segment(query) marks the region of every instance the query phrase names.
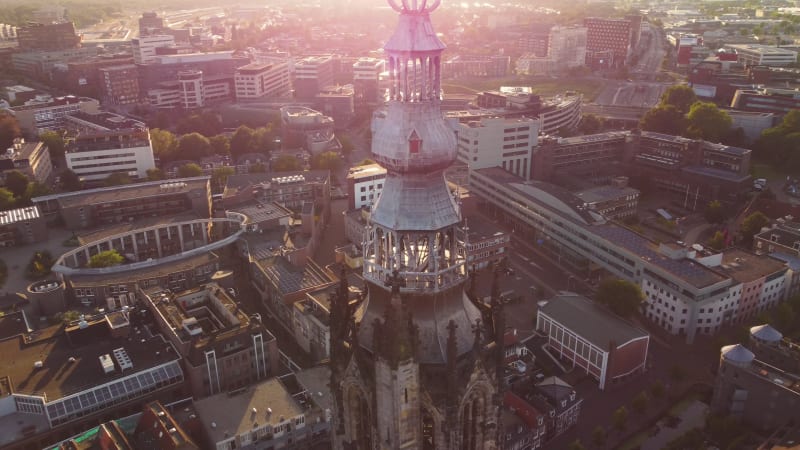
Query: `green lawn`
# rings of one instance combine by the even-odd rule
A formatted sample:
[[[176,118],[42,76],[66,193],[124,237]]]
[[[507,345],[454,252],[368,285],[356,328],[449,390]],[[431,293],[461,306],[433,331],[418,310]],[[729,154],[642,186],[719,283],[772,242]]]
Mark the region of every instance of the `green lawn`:
[[[765,178],[768,180],[781,179],[785,179],[787,175],[785,172],[768,164],[761,163],[757,163],[752,165],[752,174],[754,178]]]
[[[547,97],[565,93],[567,91],[574,91],[582,93],[585,101],[590,102],[594,100],[599,93],[605,83],[604,80],[591,78],[561,79],[522,77],[514,76],[513,77],[486,79],[466,79],[450,80],[442,82],[442,88],[449,94],[471,94],[489,90],[496,90],[503,86],[529,86],[538,94]]]

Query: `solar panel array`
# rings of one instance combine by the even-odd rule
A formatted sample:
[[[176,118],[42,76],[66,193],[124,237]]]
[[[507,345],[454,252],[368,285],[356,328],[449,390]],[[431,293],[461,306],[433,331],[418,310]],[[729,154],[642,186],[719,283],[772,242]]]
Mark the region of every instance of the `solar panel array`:
[[[133,374],[128,376],[77,394],[57,400],[48,404],[46,410],[53,427],[89,414],[107,406],[134,398],[159,388],[181,382],[184,377],[178,361],[173,361],[166,365]]]

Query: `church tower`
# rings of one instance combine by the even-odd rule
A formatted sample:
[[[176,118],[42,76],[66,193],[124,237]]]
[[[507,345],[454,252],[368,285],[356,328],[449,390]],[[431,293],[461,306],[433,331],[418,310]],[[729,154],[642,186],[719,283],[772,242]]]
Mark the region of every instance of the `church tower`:
[[[335,398],[334,450],[417,449],[497,450],[503,364],[502,339],[504,328],[496,281],[491,305],[486,305],[468,291],[465,240],[459,205],[445,182],[444,171],[456,159],[456,138],[441,114],[441,58],[445,46],[434,33],[429,14],[438,7],[440,0],[402,0],[402,4],[389,0],[390,6],[399,13],[398,27],[384,47],[390,76],[389,100],[385,110],[373,118],[372,157],[388,171],[380,198],[375,203],[363,242],[365,295],[360,303],[348,303],[345,277],[331,308],[331,387]]]

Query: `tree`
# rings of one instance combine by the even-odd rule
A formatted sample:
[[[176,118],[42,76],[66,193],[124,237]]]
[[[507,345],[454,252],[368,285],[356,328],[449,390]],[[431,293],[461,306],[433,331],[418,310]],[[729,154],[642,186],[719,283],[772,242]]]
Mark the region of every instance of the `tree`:
[[[675,135],[682,135],[686,127],[686,121],[683,114],[675,106],[669,105],[664,106],[658,106],[647,111],[640,121],[640,126],[643,130]]]
[[[638,414],[643,414],[646,410],[649,405],[649,399],[644,391],[641,391],[637,396],[633,398],[631,405],[634,411]]]
[[[691,107],[697,100],[697,96],[691,87],[687,85],[672,85],[662,95],[660,102],[660,106],[666,106],[670,105],[675,107],[680,113],[685,114],[689,112]]]
[[[704,214],[706,221],[711,224],[719,224],[723,222],[725,218],[725,212],[721,203],[717,200],[711,200],[707,205]]]
[[[569,444],[568,449],[569,450],[585,450],[585,448],[579,439],[575,440]]]
[[[344,135],[338,135],[338,139],[341,146],[341,151],[343,155],[347,155],[351,154],[354,149],[352,142],[348,136]]]
[[[48,195],[52,192],[50,188],[46,185],[39,182],[33,182],[29,183],[23,196],[17,199],[16,207],[27,206],[32,205],[31,199],[37,197],[41,196]]]
[[[725,234],[721,231],[716,231],[712,238],[710,238],[708,242],[708,246],[718,251],[723,249],[725,246]]]
[[[691,106],[687,115],[688,125],[685,133],[690,137],[702,139],[714,142],[720,142],[723,138],[729,134],[731,130],[732,120],[728,113],[719,109],[715,104],[708,102],[697,102]]]
[[[592,434],[592,442],[596,445],[594,446],[600,447],[604,446],[607,440],[607,432],[603,427],[598,425],[593,429]]]
[[[200,114],[193,114],[185,118],[178,123],[176,127],[178,133],[183,135],[187,134],[198,133],[206,137],[210,137],[219,134],[223,131],[221,121],[214,112],[207,111]]]
[[[14,196],[18,198],[23,196],[25,192],[30,181],[26,175],[21,172],[17,170],[13,170],[6,173],[5,178],[5,184],[6,188],[14,194]]]
[[[620,279],[605,279],[599,286],[596,296],[597,301],[606,305],[615,313],[623,317],[629,317],[639,311],[641,305],[644,300],[644,296],[639,286],[628,281]]]
[[[202,168],[198,165],[194,163],[188,163],[178,168],[178,175],[180,178],[184,178],[202,176],[203,172]]]
[[[0,260],[0,288],[2,288],[7,280],[8,271],[6,263],[1,259]]]
[[[627,409],[623,406],[622,406],[613,412],[612,421],[614,428],[620,431],[624,430],[627,424],[628,417],[628,413]]]
[[[243,125],[238,127],[231,137],[229,148],[231,155],[236,158],[250,152],[254,134],[254,130],[249,127]]]
[[[114,266],[122,264],[125,258],[114,249],[110,249],[112,250],[103,251],[92,256],[90,258],[88,265],[88,267],[93,268],[101,268]]]
[[[5,210],[12,209],[15,203],[14,194],[6,188],[0,188],[0,211]]]
[[[146,172],[148,181],[153,181],[164,180],[166,177],[165,173],[159,168],[154,168],[152,169],[148,169]]]
[[[229,145],[229,141],[227,137],[223,134],[219,134],[210,138],[209,142],[211,146],[213,154],[222,156],[230,154]]]
[[[793,331],[793,327],[796,317],[796,313],[790,304],[786,302],[781,302],[771,313],[771,323],[780,331],[785,334],[787,334],[791,331]]]
[[[118,172],[108,175],[104,180],[104,186],[116,186],[130,184],[132,183],[132,179],[127,173],[123,172]]]
[[[76,191],[82,189],[83,183],[76,173],[71,170],[67,169],[60,174],[60,181],[62,189],[66,191]]]
[[[0,153],[5,152],[6,149],[11,147],[15,138],[23,136],[17,120],[14,116],[6,112],[0,112]]]
[[[211,155],[213,151],[211,144],[208,138],[199,133],[193,132],[195,133],[186,134],[180,137],[178,141],[177,147],[174,153],[173,160],[198,160],[202,157]]]
[[[751,214],[744,219],[740,228],[741,233],[746,242],[751,242],[754,235],[759,232],[764,227],[768,225],[771,221],[764,214],[758,211]]]
[[[220,192],[221,192],[225,185],[229,176],[235,174],[236,172],[234,168],[229,166],[226,166],[215,169],[212,173],[211,180],[211,184],[212,188],[218,187]]]
[[[581,133],[586,135],[590,134],[594,134],[600,132],[603,128],[604,124],[604,120],[600,117],[593,114],[584,114],[579,123],[578,129]]]
[[[250,173],[264,173],[266,172],[266,168],[264,164],[262,163],[257,162],[249,166],[248,171]]]
[[[51,268],[54,262],[51,254],[47,251],[38,251],[34,253],[29,262],[26,269],[26,276],[30,279],[38,279],[46,276],[51,273]]]
[[[53,131],[46,131],[39,135],[39,138],[48,149],[51,160],[56,160],[62,158],[65,153],[65,143],[61,134]]]
[[[341,156],[337,152],[327,151],[313,156],[310,164],[312,169],[317,170],[329,170],[334,172],[340,168],[342,164]]]
[[[302,170],[302,165],[301,161],[297,158],[291,155],[280,155],[272,164],[272,169],[274,172],[293,171]]]
[[[670,378],[676,383],[680,383],[684,381],[687,375],[685,368],[679,364],[675,364],[670,367],[669,374]]]
[[[665,386],[661,380],[657,380],[650,386],[650,392],[653,398],[657,400],[663,398],[665,391]]]
[[[169,160],[171,155],[177,146],[177,139],[175,135],[169,131],[155,128],[150,130],[150,137],[154,155],[163,160]]]

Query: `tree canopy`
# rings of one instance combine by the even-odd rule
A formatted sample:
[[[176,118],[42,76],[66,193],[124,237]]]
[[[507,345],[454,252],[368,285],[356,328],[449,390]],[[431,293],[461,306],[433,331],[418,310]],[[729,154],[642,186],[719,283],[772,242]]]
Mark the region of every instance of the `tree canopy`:
[[[578,125],[578,129],[581,133],[586,135],[598,133],[603,130],[604,123],[604,119],[593,114],[584,114],[581,119]]]
[[[147,173],[147,180],[150,181],[154,181],[163,180],[166,178],[166,174],[161,169],[157,168],[152,168],[154,169],[148,169],[146,173]]]
[[[4,210],[13,209],[15,202],[14,195],[12,192],[5,188],[0,187],[0,210]]]
[[[163,160],[168,160],[177,146],[177,139],[175,135],[169,131],[155,128],[150,130],[150,137],[154,155]]]
[[[724,137],[728,136],[731,131],[732,120],[728,113],[719,109],[715,104],[708,102],[696,102],[691,107],[687,115],[688,125],[686,131],[686,135],[693,138],[704,139],[713,142],[721,142]]]
[[[796,172],[800,171],[800,110],[792,110],[786,114],[778,126],[765,130],[754,144],[755,156],[759,159],[770,163],[774,166],[779,166],[784,170]]]
[[[182,178],[195,177],[203,175],[203,171],[201,167],[194,163],[188,163],[178,168],[178,176]]]
[[[740,230],[741,233],[746,242],[751,242],[754,235],[760,231],[763,227],[767,226],[770,222],[769,218],[761,212],[759,211],[751,214],[744,219],[741,225]]]
[[[12,146],[14,138],[21,137],[22,133],[17,120],[14,116],[6,112],[0,112],[0,152],[5,152],[6,149]]]
[[[216,114],[210,111],[197,114],[193,114],[183,119],[177,124],[176,129],[179,134],[183,135],[187,134],[198,133],[206,137],[210,137],[220,134],[223,130],[221,121]]]
[[[6,188],[14,194],[14,196],[18,198],[23,196],[27,188],[30,181],[27,176],[18,170],[12,170],[7,172],[5,176],[5,184]]]
[[[171,159],[174,160],[198,160],[203,157],[211,155],[214,152],[209,139],[200,133],[194,132],[193,133],[185,134],[180,137],[178,141],[177,146]]]
[[[254,130],[249,127],[242,125],[236,129],[230,139],[230,152],[233,157],[238,157],[247,153],[251,152],[254,135]]]
[[[312,169],[317,170],[325,170],[336,171],[342,166],[342,158],[337,152],[328,151],[313,156],[310,164]]]
[[[644,295],[638,285],[622,279],[605,279],[600,285],[596,294],[596,300],[606,305],[615,313],[623,317],[629,317],[638,312],[644,299]]]
[[[293,171],[302,170],[302,163],[297,157],[290,155],[280,155],[272,164],[272,169],[274,172]]]
[[[721,203],[717,200],[713,200],[708,203],[704,212],[704,215],[707,222],[713,224],[719,224],[723,222],[725,218],[725,212]]]
[[[237,171],[232,167],[228,166],[224,166],[213,170],[211,178],[211,184],[212,188],[221,192],[226,184],[227,179],[230,175],[234,175]]]
[[[120,264],[124,261],[124,257],[118,253],[116,249],[111,250],[103,251],[90,257],[88,265],[91,268],[99,268],[115,266]]]
[[[53,131],[46,131],[39,135],[39,138],[47,148],[51,159],[56,160],[62,158],[65,153],[65,143],[61,134]]]
[[[83,183],[76,173],[69,169],[65,169],[60,175],[60,181],[62,189],[66,191],[76,191],[82,189]]]
[[[642,118],[640,122],[640,126],[643,130],[656,132],[673,135],[681,135],[684,131],[686,127],[686,120],[683,114],[674,105],[661,105],[647,111]]]
[[[132,184],[132,179],[127,173],[121,172],[117,172],[109,175],[105,178],[104,183],[105,186],[116,186],[128,184]]]
[[[691,106],[697,101],[697,96],[691,87],[687,85],[674,85],[666,89],[661,98],[659,106],[666,106],[670,105],[675,107],[681,114],[687,114],[690,110]]]

